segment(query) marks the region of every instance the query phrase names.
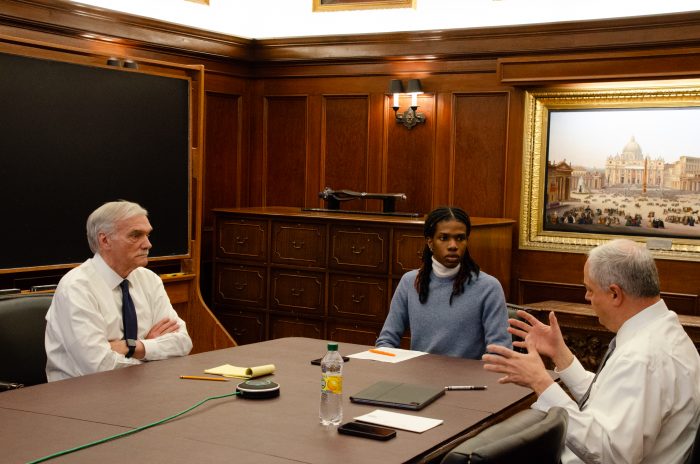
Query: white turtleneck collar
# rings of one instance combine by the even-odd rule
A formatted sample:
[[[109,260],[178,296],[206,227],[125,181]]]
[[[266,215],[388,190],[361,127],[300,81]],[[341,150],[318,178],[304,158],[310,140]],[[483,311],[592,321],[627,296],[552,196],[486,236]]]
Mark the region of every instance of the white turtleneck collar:
[[[431,257],[433,265],[432,270],[437,277],[444,278],[453,277],[458,273],[461,266],[461,263],[457,265],[457,266],[453,268],[449,268],[445,266],[435,259],[435,256]]]

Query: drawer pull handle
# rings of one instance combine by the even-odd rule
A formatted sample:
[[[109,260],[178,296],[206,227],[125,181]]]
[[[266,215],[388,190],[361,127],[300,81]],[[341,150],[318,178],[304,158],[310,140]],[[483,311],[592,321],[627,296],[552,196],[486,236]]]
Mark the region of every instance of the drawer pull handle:
[[[365,247],[359,246],[361,247],[356,247],[354,244],[351,248],[352,253],[358,255],[363,253],[365,249]]]
[[[365,296],[363,295],[356,296],[355,294],[352,294],[351,297],[352,302],[358,304],[362,302],[365,298]]]
[[[304,247],[305,243],[304,241],[296,242],[298,241],[294,240],[291,243],[292,247],[296,249],[300,249]]]
[[[235,239],[235,243],[240,246],[245,245],[248,240],[248,237],[244,237],[236,236]]]
[[[240,291],[246,288],[247,287],[247,283],[243,282],[237,282],[233,284],[233,288],[238,291]]]
[[[291,288],[290,292],[292,296],[296,297],[300,297],[304,291],[304,289],[303,288],[299,289]]]

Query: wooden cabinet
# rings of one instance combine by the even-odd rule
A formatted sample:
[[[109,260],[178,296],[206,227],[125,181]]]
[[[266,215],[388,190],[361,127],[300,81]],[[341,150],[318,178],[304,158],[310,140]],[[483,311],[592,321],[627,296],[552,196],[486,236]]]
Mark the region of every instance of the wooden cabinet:
[[[403,217],[341,213],[306,212],[297,208],[268,207],[261,208],[215,209],[215,241],[213,279],[213,308],[220,321],[239,344],[291,336],[322,338],[351,343],[374,344],[386,317],[394,289],[404,273],[419,266],[425,241],[423,237],[423,220]],[[504,219],[472,218],[472,233],[470,239],[470,252],[482,269],[500,280],[507,295],[509,288],[513,221]]]
[[[554,310],[566,344],[587,370],[596,371],[614,334],[599,323],[598,317],[590,304],[583,304],[552,300],[530,303],[522,307],[545,323],[548,323],[549,312]],[[678,315],[679,320],[698,350],[700,352],[700,317],[688,315]]]

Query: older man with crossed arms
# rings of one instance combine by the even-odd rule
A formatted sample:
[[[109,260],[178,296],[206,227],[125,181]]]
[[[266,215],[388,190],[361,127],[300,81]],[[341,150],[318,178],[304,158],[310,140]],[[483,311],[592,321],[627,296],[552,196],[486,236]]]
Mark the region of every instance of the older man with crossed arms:
[[[153,229],[147,217],[147,211],[138,204],[125,201],[108,202],[95,210],[89,217],[86,224],[88,243],[95,256],[70,271],[61,279],[46,317],[45,345],[47,354],[47,381],[53,381],[140,364],[145,361],[158,360],[187,355],[193,347],[185,323],[177,314],[170,302],[160,277],[146,267],[151,246],[149,235]]]
[[[496,345],[488,346],[489,353],[483,356],[485,370],[504,374],[499,383],[513,383],[533,389],[539,398],[531,407],[544,411],[554,406],[566,408],[569,418],[565,450],[561,463],[629,463],[662,464],[684,463],[690,453],[700,420],[700,356],[680,323],[676,314],[668,309],[660,297],[659,280],[654,260],[648,250],[629,240],[621,239],[609,242],[592,250],[584,267],[586,298],[591,304],[601,324],[616,334],[597,374],[586,371],[565,344],[554,313],[549,314],[550,325],[543,324],[533,316],[523,311],[517,313],[525,322],[511,319],[509,331],[525,340],[514,344],[528,351],[524,354]],[[573,395],[574,400],[548,375],[540,355],[551,358],[562,381]]]

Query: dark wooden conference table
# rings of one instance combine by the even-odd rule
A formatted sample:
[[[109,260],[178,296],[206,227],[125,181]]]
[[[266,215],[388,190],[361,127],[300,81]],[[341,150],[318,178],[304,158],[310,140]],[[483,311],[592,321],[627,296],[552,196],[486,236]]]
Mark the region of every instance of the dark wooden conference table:
[[[352,358],[344,367],[344,422],[378,408],[351,403],[348,396],[382,379],[429,385],[488,385],[486,391],[452,391],[420,411],[392,411],[445,420],[442,424],[421,434],[398,430],[396,438],[385,442],[338,434],[336,430],[319,425],[320,368],[309,363],[325,353],[327,341],[307,338],[285,338],[214,351],[0,393],[0,461],[7,463],[25,462],[158,421],[187,409],[205,398],[233,392],[240,379],[220,382],[179,379],[179,375],[203,375],[203,370],[226,363],[245,367],[269,364],[277,366],[272,379],[280,385],[280,396],[272,399],[246,399],[234,397],[212,400],[175,419],[137,433],[53,459],[49,462],[91,463],[156,462],[183,463],[201,462],[214,463],[380,463],[423,462],[438,455],[456,438],[498,421],[529,404],[533,399],[530,389],[497,383],[498,375],[484,371],[480,361],[428,355],[393,364]],[[368,346],[340,343],[340,353],[347,355],[367,350]]]

